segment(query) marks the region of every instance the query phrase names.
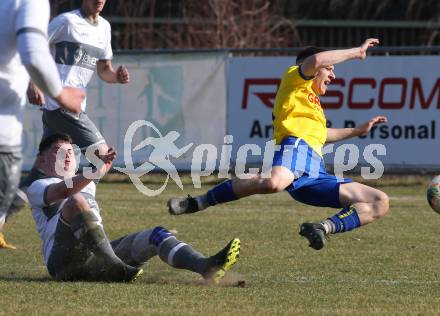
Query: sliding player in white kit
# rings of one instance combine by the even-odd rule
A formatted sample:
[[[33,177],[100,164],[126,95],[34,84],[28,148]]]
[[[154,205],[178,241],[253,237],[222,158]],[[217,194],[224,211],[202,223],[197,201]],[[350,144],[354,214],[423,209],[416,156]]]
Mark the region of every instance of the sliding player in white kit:
[[[84,98],[84,94],[81,90],[67,87],[63,88],[54,62],[51,57],[47,43],[47,29],[50,13],[49,1],[21,0],[0,0],[0,19],[2,23],[0,30],[0,162],[0,248],[15,248],[4,240],[2,232],[6,217],[18,185],[21,169],[21,142],[23,125],[22,120],[24,106],[26,102],[26,90],[29,80],[29,75],[36,84],[48,95],[54,99],[63,107],[74,113],[80,113],[80,104]]]
[[[180,241],[164,228],[159,226],[124,236],[111,242],[107,239],[102,222],[98,203],[95,198],[96,185],[92,180],[82,175],[75,175],[76,163],[70,136],[63,134],[53,134],[40,142],[37,166],[48,176],[33,182],[27,191],[37,229],[43,243],[43,255],[50,275],[60,281],[110,281],[115,282],[134,281],[142,272],[141,266],[156,255],[163,261],[175,268],[189,270],[200,274],[207,280],[217,284],[237,261],[240,249],[240,241],[236,237],[222,250],[212,257],[203,256],[189,245]],[[101,177],[110,169],[116,154],[113,149],[109,149],[108,154],[102,158],[104,163],[98,170]]]
[[[48,37],[51,52],[54,57],[61,79],[63,86],[73,86],[85,90],[96,69],[100,78],[107,83],[118,83],[125,84],[129,82],[129,72],[124,66],[120,66],[114,71],[111,60],[113,56],[111,45],[111,25],[100,14],[105,4],[106,0],[82,0],[80,8],[57,16],[49,23]],[[95,125],[86,113],[86,99],[81,106],[81,113],[75,114],[60,107],[57,101],[43,93],[34,84],[30,83],[28,91],[29,102],[43,107],[43,135],[42,140],[53,133],[64,133],[71,136],[74,144],[80,148],[84,154],[90,146],[93,152],[97,149],[102,153],[107,153],[108,147],[105,140]],[[44,173],[33,167],[29,175],[20,185],[20,189],[25,192],[27,187],[35,180],[44,177]],[[23,194],[15,197],[12,205],[9,214],[15,213],[24,205]]]

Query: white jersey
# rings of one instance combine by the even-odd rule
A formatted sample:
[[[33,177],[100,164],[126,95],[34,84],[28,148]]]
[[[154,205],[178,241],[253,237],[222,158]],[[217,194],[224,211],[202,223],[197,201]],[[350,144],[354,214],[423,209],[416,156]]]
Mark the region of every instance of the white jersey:
[[[54,18],[49,24],[49,41],[51,52],[54,57],[61,79],[63,86],[75,87],[85,90],[95,71],[98,60],[111,60],[113,56],[111,45],[111,28],[109,22],[99,16],[97,24],[91,24],[82,14],[80,8],[60,15]],[[59,108],[58,102],[46,96],[46,102],[45,109],[50,110],[55,110]],[[86,100],[85,98],[81,106],[82,111],[85,111],[86,105]]]
[[[61,182],[64,180],[57,178],[46,178],[34,181],[27,190],[27,194],[38,233],[43,243],[42,248],[44,259],[47,265],[54,242],[55,233],[62,207],[67,199],[49,205],[46,201],[47,188],[52,184]],[[80,191],[88,197],[89,203],[90,205],[96,203],[95,199],[96,187],[95,183],[93,181]],[[96,215],[100,218],[99,211],[97,209]]]
[[[20,151],[21,142],[23,109],[26,102],[26,92],[29,80],[29,76],[21,61],[17,47],[17,35],[23,32],[33,32],[42,33],[46,38],[50,11],[48,0],[0,0],[0,19],[1,23],[0,32],[0,152]]]

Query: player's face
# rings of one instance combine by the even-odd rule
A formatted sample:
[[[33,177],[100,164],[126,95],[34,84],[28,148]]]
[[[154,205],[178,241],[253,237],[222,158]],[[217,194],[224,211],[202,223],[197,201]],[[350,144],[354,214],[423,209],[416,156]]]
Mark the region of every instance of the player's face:
[[[73,148],[71,144],[67,142],[60,141],[53,144],[44,156],[45,173],[49,176],[64,177],[70,177],[74,175],[76,167],[76,162]]]
[[[326,93],[328,85],[332,82],[331,81],[335,79],[334,66],[330,66],[325,68],[320,68],[320,69],[313,80],[312,89],[319,95],[323,95]]]
[[[82,4],[81,6],[84,11],[89,14],[97,14],[101,13],[106,2],[106,0],[82,0]]]

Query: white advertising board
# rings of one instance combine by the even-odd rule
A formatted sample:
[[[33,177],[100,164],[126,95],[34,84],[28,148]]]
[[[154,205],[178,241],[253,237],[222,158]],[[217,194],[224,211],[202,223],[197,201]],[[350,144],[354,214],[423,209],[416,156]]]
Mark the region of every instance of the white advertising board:
[[[360,160],[362,164],[365,147],[370,144],[383,144],[386,149],[386,155],[377,155],[385,166],[416,168],[420,167],[435,168],[440,162],[440,116],[440,76],[437,70],[440,65],[440,56],[383,56],[369,57],[363,61],[357,60],[335,65],[336,80],[329,86],[326,96],[321,96],[321,104],[325,111],[328,123],[332,127],[351,127],[362,123],[377,115],[385,115],[388,119],[388,124],[375,127],[368,136],[345,141],[359,147]],[[294,57],[237,57],[230,59],[228,66],[228,93],[227,132],[234,136],[234,150],[243,144],[255,143],[261,147],[272,137],[272,122],[271,113],[277,88],[284,71],[295,62]],[[248,156],[248,161],[258,162],[262,161],[262,156]],[[333,154],[325,154],[326,162],[332,164]],[[335,152],[338,144],[327,149],[328,152]]]

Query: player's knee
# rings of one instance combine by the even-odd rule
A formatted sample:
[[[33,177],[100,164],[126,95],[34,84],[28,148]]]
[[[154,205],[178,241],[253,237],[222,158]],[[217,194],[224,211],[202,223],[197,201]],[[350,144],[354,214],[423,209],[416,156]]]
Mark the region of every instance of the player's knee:
[[[79,193],[77,193],[69,197],[63,207],[63,212],[67,212],[69,216],[70,217],[88,210],[90,209],[89,205],[85,198]]]
[[[376,198],[376,203],[378,207],[375,209],[377,210],[375,216],[377,218],[381,218],[385,216],[388,213],[389,209],[389,198],[387,194],[381,191],[379,191]]]
[[[275,193],[280,192],[284,190],[284,187],[282,186],[280,181],[279,181],[275,178],[271,178],[267,179],[264,179],[262,183],[262,193]]]

